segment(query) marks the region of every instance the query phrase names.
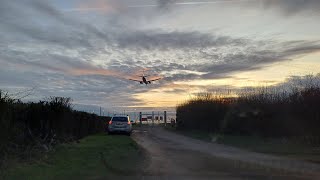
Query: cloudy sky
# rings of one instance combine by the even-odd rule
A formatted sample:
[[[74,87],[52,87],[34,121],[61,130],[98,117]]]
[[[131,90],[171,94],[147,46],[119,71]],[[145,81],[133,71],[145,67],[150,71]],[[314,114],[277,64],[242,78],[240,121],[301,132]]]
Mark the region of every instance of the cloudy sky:
[[[38,100],[48,96],[60,96],[71,97],[76,104],[95,105],[107,108],[140,107],[173,107],[195,93],[208,90],[225,88],[232,89],[250,86],[273,85],[284,82],[291,76],[300,76],[320,73],[320,1],[315,0],[159,0],[8,0],[0,0],[0,89],[15,92],[32,89],[33,93],[27,99]],[[164,77],[160,81],[147,86],[127,80],[139,74],[143,69],[147,69],[149,74]]]

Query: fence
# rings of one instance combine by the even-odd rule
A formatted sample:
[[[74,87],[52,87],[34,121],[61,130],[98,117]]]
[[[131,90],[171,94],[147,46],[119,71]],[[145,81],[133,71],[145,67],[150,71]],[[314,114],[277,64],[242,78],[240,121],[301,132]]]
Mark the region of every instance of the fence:
[[[148,125],[150,123],[154,125],[155,124],[164,124],[165,126],[169,123],[175,123],[176,116],[176,112],[170,111],[154,111],[150,112],[139,112],[139,124],[143,124],[145,121]]]

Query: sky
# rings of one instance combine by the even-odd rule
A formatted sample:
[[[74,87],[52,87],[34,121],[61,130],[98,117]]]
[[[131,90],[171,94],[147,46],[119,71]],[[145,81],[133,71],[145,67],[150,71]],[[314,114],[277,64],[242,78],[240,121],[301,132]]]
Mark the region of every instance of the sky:
[[[100,106],[106,109],[167,108],[172,108],[190,98],[193,94],[221,89],[236,89],[255,86],[275,85],[284,83],[293,76],[301,76],[320,73],[320,1],[316,0],[152,0],[24,0],[18,1],[0,0],[0,89],[10,92],[32,92],[24,99],[32,101],[41,100],[49,96],[72,97],[74,104]],[[164,78],[148,86],[127,80],[136,77],[144,71],[154,77]]]

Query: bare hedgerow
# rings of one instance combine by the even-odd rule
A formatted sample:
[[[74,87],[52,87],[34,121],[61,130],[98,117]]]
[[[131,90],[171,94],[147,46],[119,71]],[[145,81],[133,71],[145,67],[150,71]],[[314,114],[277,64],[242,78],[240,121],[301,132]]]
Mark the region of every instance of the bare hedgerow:
[[[288,83],[282,86],[270,86],[250,88],[246,88],[241,91],[237,91],[233,93],[228,90],[227,95],[215,92],[203,93],[198,94],[193,98],[177,106],[177,128],[188,130],[199,130],[230,134],[245,135],[254,135],[271,137],[297,136],[320,137],[320,131],[318,130],[320,126],[320,75],[308,76],[290,79]]]
[[[49,151],[57,144],[63,142],[67,142],[79,139],[91,134],[105,131],[105,125],[108,119],[84,112],[76,111],[72,109],[72,98],[56,97],[51,97],[47,98],[43,101],[25,103],[15,98],[13,98],[7,93],[0,91],[0,166],[8,154],[18,154],[17,156],[25,158],[32,157],[39,152],[44,152]]]

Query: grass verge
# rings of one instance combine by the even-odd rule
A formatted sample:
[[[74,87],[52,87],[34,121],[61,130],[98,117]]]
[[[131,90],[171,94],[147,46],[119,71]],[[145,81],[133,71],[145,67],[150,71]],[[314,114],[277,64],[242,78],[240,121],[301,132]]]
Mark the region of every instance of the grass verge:
[[[199,131],[187,131],[177,130],[170,126],[166,126],[165,129],[183,135],[196,139],[202,140],[208,142],[213,142],[217,143],[236,147],[244,149],[255,152],[270,154],[289,157],[295,159],[304,160],[316,163],[320,163],[320,147],[316,146],[308,145],[296,142],[291,140],[275,138],[263,138],[255,136],[241,136],[223,135],[215,134],[207,132]]]
[[[144,158],[143,153],[138,146],[130,137],[117,135],[110,136],[103,134],[90,136],[82,139],[77,143],[63,144],[57,146],[56,150],[45,155],[42,159],[37,162],[27,163],[16,163],[12,164],[5,171],[0,179],[30,179],[34,180],[41,179],[103,179],[121,175],[121,176],[136,177],[142,164]]]

